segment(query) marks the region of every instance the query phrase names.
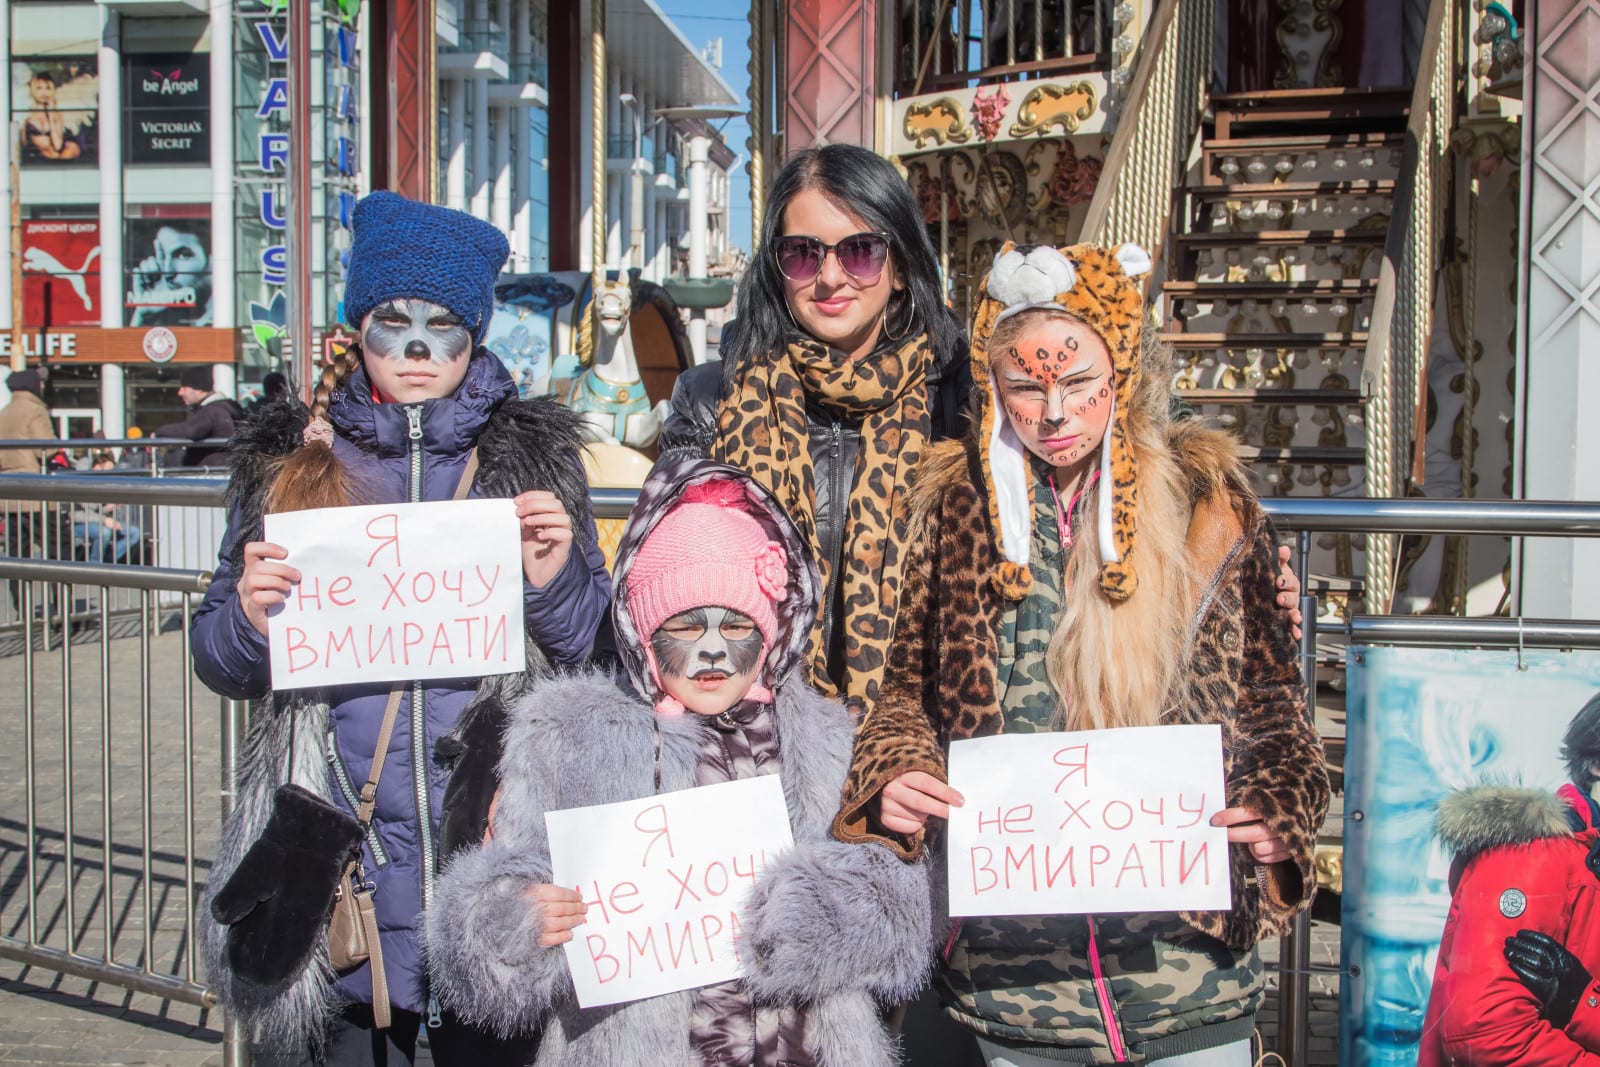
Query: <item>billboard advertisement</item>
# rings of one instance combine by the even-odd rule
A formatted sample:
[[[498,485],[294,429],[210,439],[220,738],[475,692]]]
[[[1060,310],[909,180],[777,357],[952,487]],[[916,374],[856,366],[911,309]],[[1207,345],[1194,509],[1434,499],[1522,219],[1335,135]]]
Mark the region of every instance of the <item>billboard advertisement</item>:
[[[127,324],[132,327],[167,326],[206,326],[212,323],[211,222],[209,205],[164,205],[157,207],[129,208],[130,217],[124,223],[124,258],[128,266],[125,302]]]
[[[131,164],[208,163],[210,156],[210,75],[208,54],[160,53],[125,56],[123,109],[125,158]]]
[[[11,98],[20,162],[26,166],[94,165],[98,164],[98,95],[97,56],[92,55],[14,57],[11,66]]]
[[[100,325],[100,238],[98,218],[24,219],[22,226],[23,322],[26,327],[44,328]]]
[[[1412,1066],[1440,1051],[1443,1029],[1427,1007],[1451,905],[1453,851],[1435,831],[1440,804],[1450,798],[1455,812],[1493,788],[1512,788],[1561,806],[1554,793],[1569,779],[1561,751],[1569,723],[1600,690],[1600,652],[1385,648],[1352,646],[1348,655],[1344,886],[1342,913],[1339,1056],[1342,1067]],[[1530,987],[1517,977],[1500,948],[1506,937],[1495,936],[1493,950],[1466,957],[1462,929],[1470,909],[1457,913],[1452,967],[1488,976],[1509,1010],[1522,1013],[1528,1027],[1563,1041]],[[1468,1015],[1493,1021],[1484,1031],[1508,1032],[1486,1002],[1474,998]],[[1504,886],[1499,914],[1504,921],[1521,914],[1513,905],[1526,886]]]

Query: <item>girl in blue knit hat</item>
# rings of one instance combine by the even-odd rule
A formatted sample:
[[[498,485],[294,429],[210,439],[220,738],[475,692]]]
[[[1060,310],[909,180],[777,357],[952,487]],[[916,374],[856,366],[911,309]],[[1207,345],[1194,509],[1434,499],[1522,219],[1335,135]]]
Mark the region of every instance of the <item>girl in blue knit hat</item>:
[[[611,591],[590,513],[576,418],[552,400],[521,401],[503,364],[480,345],[492,311],[493,283],[509,251],[503,234],[474,217],[379,192],[357,204],[345,297],[346,320],[359,331],[359,345],[322,371],[309,411],[293,401],[266,405],[241,431],[233,446],[230,520],[216,573],[193,627],[194,668],[204,682],[226,697],[255,700],[237,796],[212,872],[202,943],[212,987],[228,1010],[255,1028],[259,1062],[353,1064],[410,1063],[423,1024],[437,1063],[526,1062],[533,1049],[495,1040],[440,1011],[421,958],[420,934],[438,868],[458,844],[482,840],[489,798],[465,789],[498,754],[499,709],[540,674],[587,659]],[[264,513],[353,504],[450,500],[461,485],[473,496],[513,498],[521,521],[528,669],[523,675],[271,692],[267,617],[299,578],[282,547],[261,540]],[[338,971],[327,944],[328,911],[343,865],[358,838],[361,875],[371,887],[378,937],[372,961]],[[378,775],[370,824],[353,823],[361,788]],[[386,746],[379,740],[386,717],[393,723]]]

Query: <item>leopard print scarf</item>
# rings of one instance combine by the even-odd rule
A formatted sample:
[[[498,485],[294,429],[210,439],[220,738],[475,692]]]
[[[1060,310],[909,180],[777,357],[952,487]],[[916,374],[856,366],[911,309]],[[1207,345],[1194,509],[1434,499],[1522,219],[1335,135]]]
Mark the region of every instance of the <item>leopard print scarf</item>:
[[[823,629],[824,603],[807,645],[811,679],[818,688],[870,704],[876,699],[902,583],[902,558],[907,537],[908,485],[931,431],[926,378],[934,359],[927,335],[919,334],[894,347],[883,346],[861,361],[813,340],[796,341],[770,358],[751,359],[739,370],[720,406],[713,458],[743,469],[772,491],[805,537],[819,565],[824,590],[832,590],[831,561],[824,558],[815,516],[815,476],[808,446],[807,400],[861,423],[861,442],[847,508],[839,580],[843,593],[844,618],[837,622],[843,633],[844,661],[838,684],[827,676],[828,635]]]

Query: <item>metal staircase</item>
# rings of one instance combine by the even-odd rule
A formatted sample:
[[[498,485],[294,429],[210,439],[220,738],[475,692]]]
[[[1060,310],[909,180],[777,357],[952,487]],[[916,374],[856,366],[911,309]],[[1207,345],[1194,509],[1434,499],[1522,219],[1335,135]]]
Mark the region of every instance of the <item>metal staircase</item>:
[[[1175,388],[1190,406],[1239,437],[1263,495],[1357,495],[1364,491],[1366,400],[1360,384],[1403,151],[1409,94],[1356,91],[1287,90],[1211,97],[1214,122],[1201,130],[1197,164],[1174,200],[1161,293],[1165,320],[1162,336],[1175,350]],[[1350,595],[1360,591],[1352,538],[1327,536],[1320,548],[1318,593],[1345,610]]]
[[[1211,7],[1207,0],[1165,0],[1153,14],[1081,239],[1110,244],[1133,241],[1160,253],[1149,291],[1163,337],[1175,351],[1175,389],[1193,409],[1237,435],[1263,495],[1405,496],[1419,456],[1414,439],[1426,359],[1449,178],[1448,147],[1455,97],[1455,47],[1448,0],[1432,0],[1415,87],[1400,91],[1313,89],[1207,95]],[[1312,568],[1327,576],[1316,588],[1343,614],[1357,595],[1371,611],[1386,611],[1393,587],[1395,547],[1390,535],[1319,537]]]

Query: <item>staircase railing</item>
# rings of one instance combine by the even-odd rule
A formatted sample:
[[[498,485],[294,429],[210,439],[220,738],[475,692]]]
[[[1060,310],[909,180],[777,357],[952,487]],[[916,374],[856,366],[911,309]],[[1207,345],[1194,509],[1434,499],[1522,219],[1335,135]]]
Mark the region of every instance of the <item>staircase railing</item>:
[[[1404,496],[1408,476],[1420,480],[1415,458],[1421,456],[1428,350],[1433,324],[1434,291],[1440,272],[1446,208],[1451,187],[1449,145],[1455,106],[1455,34],[1450,15],[1455,6],[1450,0],[1431,0],[1385,247],[1362,366],[1362,390],[1365,397],[1365,479],[1368,498]],[[1393,534],[1369,534],[1366,539],[1367,611],[1386,613],[1394,592],[1396,540]]]
[[[1088,208],[1080,240],[1106,244],[1137,243],[1157,258],[1167,235],[1174,191],[1183,184],[1188,155],[1200,128],[1206,102],[1212,58],[1213,0],[1162,0],[1149,25],[1098,186]]]

